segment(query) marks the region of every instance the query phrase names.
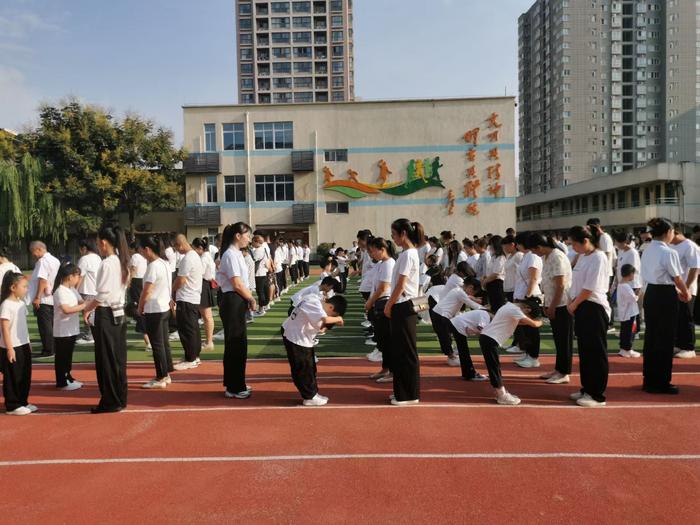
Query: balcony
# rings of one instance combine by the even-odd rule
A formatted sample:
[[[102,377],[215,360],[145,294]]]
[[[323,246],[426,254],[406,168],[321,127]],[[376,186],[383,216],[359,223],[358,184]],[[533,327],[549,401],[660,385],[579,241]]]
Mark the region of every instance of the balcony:
[[[184,208],[184,222],[185,226],[221,226],[221,208],[218,206],[188,206]]]
[[[313,150],[302,150],[298,151],[292,151],[291,155],[292,157],[292,172],[309,172],[315,170],[315,156]]]
[[[315,224],[315,204],[292,204],[293,224]]]
[[[191,153],[183,163],[183,168],[186,174],[221,174],[219,153],[211,152],[209,153]]]

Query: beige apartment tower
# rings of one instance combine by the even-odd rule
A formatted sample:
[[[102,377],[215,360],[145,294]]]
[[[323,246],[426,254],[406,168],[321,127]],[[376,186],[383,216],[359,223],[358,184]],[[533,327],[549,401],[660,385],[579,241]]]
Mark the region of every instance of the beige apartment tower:
[[[354,65],[352,0],[306,0],[282,1],[236,0],[237,61],[239,104],[305,103],[318,102],[338,102],[354,100]]]

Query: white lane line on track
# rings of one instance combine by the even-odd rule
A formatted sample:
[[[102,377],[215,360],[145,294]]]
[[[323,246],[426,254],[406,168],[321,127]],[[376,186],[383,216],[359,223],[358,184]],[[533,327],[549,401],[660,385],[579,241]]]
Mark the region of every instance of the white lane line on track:
[[[631,454],[597,453],[555,452],[551,453],[443,453],[395,453],[381,454],[377,453],[359,454],[280,455],[259,456],[164,457],[95,458],[77,458],[29,460],[0,461],[0,467],[67,465],[135,464],[158,463],[233,463],[291,461],[361,460],[370,459],[399,460],[405,459],[412,460],[531,460],[553,459],[608,460],[676,461],[700,460],[700,454]]]

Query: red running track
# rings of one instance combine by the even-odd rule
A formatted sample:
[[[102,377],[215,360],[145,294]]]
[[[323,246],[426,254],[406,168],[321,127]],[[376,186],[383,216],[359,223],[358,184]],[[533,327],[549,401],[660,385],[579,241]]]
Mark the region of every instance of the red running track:
[[[331,406],[301,409],[284,361],[260,360],[249,363],[249,380],[255,396],[245,401],[223,399],[220,362],[205,362],[198,370],[176,373],[168,391],[143,391],[138,385],[154,372],[149,364],[130,365],[130,409],[120,414],[95,416],[71,413],[84,411],[96,401],[97,391],[90,365],[79,365],[74,375],[89,384],[79,392],[57,392],[51,387],[52,367],[36,366],[31,400],[42,409],[39,414],[22,418],[3,417],[0,438],[0,481],[6,493],[0,504],[2,522],[54,523],[136,522],[329,523],[694,523],[698,520],[700,479],[700,366],[691,360],[677,363],[675,381],[682,389],[680,396],[651,396],[639,390],[641,362],[612,358],[608,408],[582,409],[565,400],[577,385],[545,385],[535,377],[542,371],[523,370],[504,364],[506,386],[522,397],[525,407],[495,406],[489,384],[466,383],[439,358],[423,358],[422,406],[397,408],[386,405],[390,387],[365,380],[375,366],[363,360],[322,360],[319,366],[321,392],[331,397]]]

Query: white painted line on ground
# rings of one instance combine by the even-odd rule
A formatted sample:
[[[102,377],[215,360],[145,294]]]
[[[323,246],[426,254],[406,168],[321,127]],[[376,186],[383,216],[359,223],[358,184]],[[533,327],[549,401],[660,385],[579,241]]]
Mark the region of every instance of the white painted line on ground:
[[[555,452],[551,453],[388,453],[344,454],[241,456],[157,457],[99,458],[78,458],[0,461],[0,467],[71,465],[126,464],[174,463],[234,463],[296,461],[324,461],[377,459],[382,460],[539,460],[547,459],[612,460],[675,461],[700,460],[700,454],[639,454]]]

